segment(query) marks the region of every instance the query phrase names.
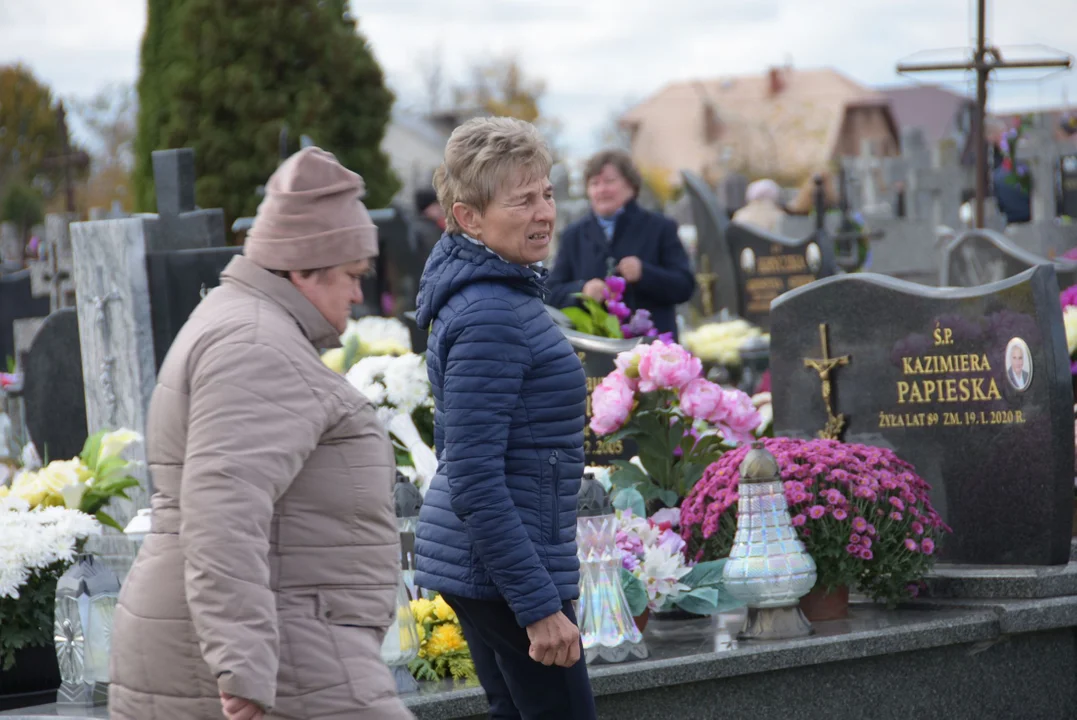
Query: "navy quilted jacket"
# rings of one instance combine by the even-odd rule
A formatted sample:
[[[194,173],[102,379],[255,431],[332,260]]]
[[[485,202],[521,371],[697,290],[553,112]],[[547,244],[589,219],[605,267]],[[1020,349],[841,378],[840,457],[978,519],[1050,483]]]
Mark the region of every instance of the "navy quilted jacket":
[[[579,567],[575,544],[576,499],[584,466],[583,437],[586,396],[586,377],[576,353],[546,313],[543,301],[545,272],[508,263],[460,235],[444,235],[432,251],[420,283],[416,317],[420,327],[431,327],[426,358],[435,401],[435,443],[440,463],[421,510],[416,539],[416,584],[421,587],[473,599],[507,601],[522,628],[561,610],[563,601],[578,597]]]

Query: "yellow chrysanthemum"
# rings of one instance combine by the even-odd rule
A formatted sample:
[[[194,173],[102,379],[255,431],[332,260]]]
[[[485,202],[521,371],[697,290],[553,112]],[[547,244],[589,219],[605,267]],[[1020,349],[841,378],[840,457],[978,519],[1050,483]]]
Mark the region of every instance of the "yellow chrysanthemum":
[[[408,353],[409,349],[398,341],[390,338],[374,339],[369,342],[360,341],[359,346],[359,354],[365,357],[370,356],[400,356]]]
[[[321,356],[322,362],[330,369],[339,374],[344,374],[345,370],[344,366],[345,358],[345,352],[343,348],[335,348],[327,351]]]
[[[419,598],[410,602],[412,612],[417,623],[421,624],[431,617],[434,611],[435,605],[433,601],[423,598]]]
[[[456,622],[457,618],[455,612],[452,608],[443,598],[439,593],[434,600],[434,612],[435,616],[438,620]]]
[[[434,627],[425,648],[428,657],[437,657],[461,649],[466,645],[459,628],[455,625],[449,623]]]

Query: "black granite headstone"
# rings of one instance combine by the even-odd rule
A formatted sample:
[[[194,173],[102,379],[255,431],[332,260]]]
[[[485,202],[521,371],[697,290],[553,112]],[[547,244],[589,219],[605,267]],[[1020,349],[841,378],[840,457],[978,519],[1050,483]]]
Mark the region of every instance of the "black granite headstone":
[[[77,309],[65,308],[52,313],[45,320],[35,336],[26,357],[22,393],[27,429],[39,453],[50,460],[71,459],[81,452],[87,438],[86,410]]]
[[[1042,265],[1052,265],[1057,275],[1057,281],[1061,287],[1065,288],[1077,283],[1077,262],[1059,258],[1051,260],[1017,246],[1005,236],[992,230],[969,230],[954,239],[943,251],[940,285],[944,287],[973,287],[996,282],[1016,275],[1030,268]]]
[[[45,317],[50,312],[50,301],[49,297],[35,298],[32,294],[31,270],[27,269],[0,276],[0,372],[7,372],[7,358],[15,359],[14,322],[19,319]]]
[[[584,441],[585,461],[588,466],[610,467],[614,460],[628,460],[638,454],[636,442],[628,440],[610,440],[597,436],[589,427],[592,414],[591,401],[591,394],[607,375],[616,369],[614,361],[619,353],[632,350],[641,340],[619,340],[588,335],[561,326],[561,330],[575,349],[584,369],[587,380],[586,424],[584,431]]]
[[[824,231],[818,231],[804,240],[796,240],[768,233],[757,228],[732,222],[726,232],[728,247],[736,260],[735,279],[737,294],[736,314],[765,329],[770,327],[771,302],[786,292],[835,273],[836,267],[832,241]]]
[[[1048,264],[988,286],[964,289],[931,288],[873,274],[846,275],[822,280],[780,297],[771,308],[771,363],[775,433],[805,439],[829,427],[845,441],[891,448],[933,486],[932,503],[955,533],[945,538],[940,557],[950,562],[992,565],[1057,565],[1069,561],[1072,524],[1074,463],[1073,400],[1069,361],[1054,270]]]
[[[146,257],[155,357],[158,370],[169,348],[185,322],[207,292],[218,285],[220,273],[235,256],[242,253],[242,247],[218,247],[148,253]]]
[[[157,150],[152,153],[153,172],[156,191],[157,218],[146,218],[146,239],[148,252],[155,252],[194,248],[223,247],[226,243],[224,212],[220,209],[197,209],[195,201],[195,154],[192,148]]]
[[[1077,154],[1063,156],[1060,161],[1061,173],[1061,192],[1059,214],[1077,221]]]
[[[721,207],[714,193],[703,179],[687,171],[682,171],[685,193],[689,197],[695,224],[697,241],[696,270],[697,289],[692,303],[704,317],[715,315],[723,309],[733,311],[737,306],[737,293],[733,258],[726,240],[726,231],[729,225],[725,209]]]

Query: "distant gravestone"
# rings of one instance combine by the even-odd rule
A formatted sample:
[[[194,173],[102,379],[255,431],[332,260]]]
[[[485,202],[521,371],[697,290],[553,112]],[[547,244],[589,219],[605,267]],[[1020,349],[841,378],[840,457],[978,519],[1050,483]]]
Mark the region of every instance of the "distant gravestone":
[[[46,218],[44,237],[39,246],[39,258],[30,263],[32,290],[35,296],[49,298],[51,311],[75,306],[75,291],[72,273],[72,254],[69,227],[75,216],[67,214],[51,213]]]
[[[1077,262],[1063,259],[1050,260],[1018,247],[1005,236],[991,230],[971,230],[963,233],[954,240],[943,250],[940,280],[940,286],[971,287],[992,283],[1014,276],[1030,268],[1046,264],[1053,266],[1057,274],[1059,284],[1064,288],[1077,283]]]
[[[734,261],[725,236],[729,223],[713,192],[703,179],[689,171],[683,171],[682,176],[686,194],[690,200],[696,228],[696,276],[697,288],[691,303],[704,318],[714,316],[723,309],[733,310],[737,307],[738,299]]]
[[[749,182],[747,177],[739,173],[729,173],[723,177],[719,183],[718,192],[719,201],[724,207],[727,213],[732,213],[747,205],[746,194]]]
[[[754,227],[731,222],[726,231],[727,243],[737,262],[734,280],[737,291],[736,312],[739,316],[765,329],[770,326],[771,302],[786,292],[808,284],[822,277],[828,277],[837,271],[832,242],[824,230],[800,241],[771,234]]]
[[[1054,268],[1041,266],[989,286],[966,289],[927,288],[874,274],[847,275],[822,280],[778,298],[771,311],[771,361],[775,433],[804,439],[820,433],[850,442],[891,448],[932,485],[932,503],[955,532],[942,546],[941,559],[957,563],[996,565],[1055,565],[1069,562],[1074,479],[1073,392]]]
[[[0,273],[15,271],[22,269],[23,263],[23,244],[15,225],[9,222],[2,222],[0,226]]]
[[[146,256],[146,266],[153,333],[153,341],[156,367],[158,371],[172,343],[186,321],[205,295],[220,283],[220,273],[235,256],[242,254],[242,247],[217,247],[150,253]]]
[[[587,466],[611,467],[614,460],[629,460],[638,453],[634,442],[626,440],[611,440],[597,436],[590,428],[590,420],[592,415],[591,394],[607,375],[615,370],[614,360],[619,353],[632,350],[641,340],[621,340],[597,337],[561,327],[562,332],[572,345],[583,366],[587,380],[587,388],[588,394],[584,432],[584,442],[585,460]]]
[[[224,213],[221,209],[199,210],[195,203],[195,156],[193,148],[153,151],[152,157],[157,206],[157,217],[143,218],[146,222],[146,252],[156,252],[181,249],[219,247],[226,245]]]
[[[39,452],[50,459],[71,459],[80,453],[87,438],[86,413],[77,309],[67,308],[53,312],[45,319],[26,355],[22,395],[28,432]]]
[[[17,320],[44,317],[50,313],[49,297],[33,297],[30,270],[21,270],[7,275],[0,275],[0,366],[5,373],[7,358],[15,359],[16,348],[14,326]]]

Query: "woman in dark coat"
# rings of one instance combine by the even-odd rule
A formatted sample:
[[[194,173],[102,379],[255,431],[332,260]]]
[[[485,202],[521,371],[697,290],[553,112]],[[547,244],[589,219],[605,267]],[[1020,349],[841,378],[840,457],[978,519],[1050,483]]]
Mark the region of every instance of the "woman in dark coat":
[[[647,309],[658,332],[676,333],[676,305],[689,301],[695,290],[695,281],[687,255],[677,233],[676,223],[663,215],[643,209],[636,200],[642,184],[641,177],[628,154],[618,150],[605,150],[590,158],[585,168],[585,177],[592,213],[567,227],[562,233],[559,250],[549,281],[551,305],[562,308],[577,304],[576,294],[583,293],[601,301],[606,277],[618,274],[628,282],[624,303],[632,310]]]

